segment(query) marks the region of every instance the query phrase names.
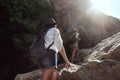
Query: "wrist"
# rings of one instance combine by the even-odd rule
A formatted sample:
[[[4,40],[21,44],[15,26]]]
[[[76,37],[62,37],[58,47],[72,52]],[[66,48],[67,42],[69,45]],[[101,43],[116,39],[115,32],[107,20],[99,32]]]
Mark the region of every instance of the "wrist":
[[[65,63],[68,65],[71,63],[69,61]]]

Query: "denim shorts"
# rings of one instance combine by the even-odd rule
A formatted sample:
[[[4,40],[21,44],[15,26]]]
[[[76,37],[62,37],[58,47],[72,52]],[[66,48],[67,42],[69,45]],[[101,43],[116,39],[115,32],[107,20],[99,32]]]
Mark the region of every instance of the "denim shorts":
[[[44,58],[40,61],[40,67],[43,69],[52,68],[53,67],[57,68],[57,55],[55,51],[51,49],[48,49],[46,54]]]

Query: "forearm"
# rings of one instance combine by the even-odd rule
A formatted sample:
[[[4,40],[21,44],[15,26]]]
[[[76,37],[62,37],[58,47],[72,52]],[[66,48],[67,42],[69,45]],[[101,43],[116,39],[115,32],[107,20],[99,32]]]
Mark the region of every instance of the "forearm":
[[[69,61],[66,54],[64,47],[63,46],[60,52],[60,54],[61,54],[63,58],[66,63],[69,63]]]

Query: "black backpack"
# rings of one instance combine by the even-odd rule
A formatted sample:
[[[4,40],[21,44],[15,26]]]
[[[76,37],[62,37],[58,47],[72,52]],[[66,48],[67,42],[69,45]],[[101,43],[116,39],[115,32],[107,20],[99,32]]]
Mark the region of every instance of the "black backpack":
[[[40,36],[35,38],[32,43],[30,47],[29,53],[30,57],[30,59],[35,65],[39,65],[41,60],[45,57],[48,50],[54,43],[54,42],[50,45],[49,46],[46,50],[45,47],[45,43],[44,45],[45,42],[44,37],[46,33],[47,32],[43,32]]]

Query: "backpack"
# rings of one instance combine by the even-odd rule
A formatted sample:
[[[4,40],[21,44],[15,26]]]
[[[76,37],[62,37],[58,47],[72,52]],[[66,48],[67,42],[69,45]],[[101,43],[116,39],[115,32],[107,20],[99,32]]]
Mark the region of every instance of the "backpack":
[[[45,31],[44,33],[43,33],[38,37],[34,39],[31,45],[29,50],[30,60],[36,65],[40,65],[40,61],[45,57],[48,50],[53,44],[54,42],[50,45],[49,45],[47,49],[45,49],[45,43],[44,45],[45,42],[44,37],[46,33]]]

